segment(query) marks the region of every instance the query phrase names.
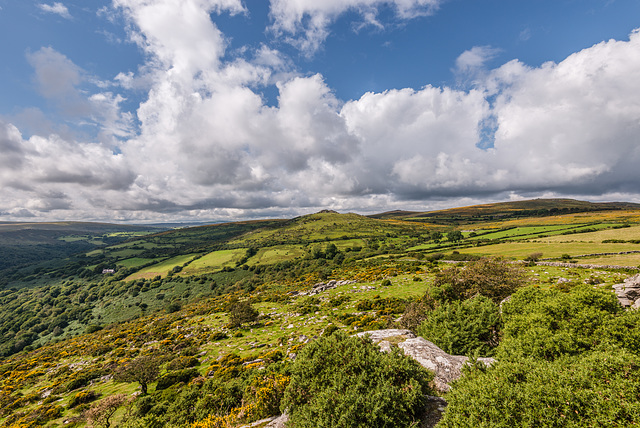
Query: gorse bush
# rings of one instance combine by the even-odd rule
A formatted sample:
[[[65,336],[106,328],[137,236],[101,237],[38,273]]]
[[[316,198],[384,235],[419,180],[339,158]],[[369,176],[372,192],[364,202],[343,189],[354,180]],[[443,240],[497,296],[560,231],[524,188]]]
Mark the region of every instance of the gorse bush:
[[[575,286],[567,292],[551,289],[545,290],[531,286],[519,290],[502,306],[503,328],[503,339],[497,350],[497,363],[490,368],[469,368],[447,396],[448,406],[444,418],[437,427],[627,427],[640,425],[640,311],[624,311],[611,291],[588,286]]]
[[[504,304],[502,314],[504,322],[503,339],[499,354],[500,359],[510,359],[528,356],[550,360],[563,355],[574,355],[609,344],[620,344],[619,341],[626,341],[637,353],[639,338],[636,328],[622,333],[616,327],[617,321],[623,321],[629,327],[634,325],[640,327],[640,317],[631,314],[623,316],[623,310],[617,301],[615,295],[608,290],[598,289],[586,285],[573,288],[568,292],[553,290],[542,290],[536,287],[527,287],[514,294],[510,300]]]
[[[447,396],[448,406],[443,418],[437,428],[449,428],[542,427],[547,428],[620,427],[638,426],[640,422],[640,401],[638,395],[640,388],[640,357],[624,350],[614,349],[606,352],[592,352],[576,357],[564,356],[552,362],[530,358],[499,362],[488,370],[468,369]]]
[[[349,337],[340,332],[334,332],[331,336],[321,338],[304,347],[297,357],[291,369],[291,380],[285,392],[282,409],[288,409],[290,417],[288,426],[295,428],[402,427],[414,426],[424,409],[426,396],[430,391],[429,383],[434,376],[396,348],[389,353],[383,353],[367,338]]]
[[[499,342],[499,333],[501,321],[498,305],[488,298],[481,296],[476,297],[462,301],[453,301],[438,307],[428,314],[428,318],[420,324],[417,330],[418,335],[431,341],[446,352],[455,355],[480,356],[492,356]]]

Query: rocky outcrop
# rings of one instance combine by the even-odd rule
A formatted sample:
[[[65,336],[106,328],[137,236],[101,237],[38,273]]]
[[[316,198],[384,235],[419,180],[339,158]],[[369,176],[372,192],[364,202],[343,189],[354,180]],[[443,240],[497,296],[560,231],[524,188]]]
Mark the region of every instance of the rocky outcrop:
[[[460,378],[462,372],[462,368],[467,362],[469,358],[465,356],[457,356],[448,354],[431,342],[421,337],[416,337],[397,344],[402,349],[406,355],[410,356],[424,367],[435,373],[434,382],[435,388],[442,392],[449,391],[451,382]],[[478,361],[488,366],[492,365],[496,361],[492,358],[478,358]]]
[[[312,289],[307,292],[302,292],[298,295],[309,295],[309,296],[318,294],[327,290],[336,288],[339,286],[353,284],[357,281],[348,280],[344,280],[340,281],[336,280],[332,280],[326,283],[323,282],[317,283],[312,287]]]
[[[404,351],[405,355],[409,356],[426,368],[435,373],[434,381],[434,385],[439,391],[444,392],[449,391],[451,382],[457,379],[461,376],[462,368],[467,362],[469,358],[465,356],[457,356],[448,354],[431,342],[421,337],[417,337],[409,330],[390,329],[358,333],[357,336],[369,336],[374,343],[378,343],[382,350],[386,351],[390,350],[392,343],[396,343],[398,347]],[[496,361],[492,358],[478,358],[478,361],[488,366],[492,365]]]
[[[631,307],[635,309],[640,308],[640,274],[639,274],[626,278],[623,283],[613,285],[613,288],[620,304],[625,307]]]

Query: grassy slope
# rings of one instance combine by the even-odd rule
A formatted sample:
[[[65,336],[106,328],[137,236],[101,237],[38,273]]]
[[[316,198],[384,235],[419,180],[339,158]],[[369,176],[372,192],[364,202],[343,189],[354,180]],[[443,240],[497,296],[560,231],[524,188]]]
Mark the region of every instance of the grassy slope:
[[[99,298],[93,309],[94,323],[106,324],[132,320],[89,335],[69,336],[82,331],[82,325],[72,321],[59,338],[62,342],[0,360],[0,385],[3,394],[36,394],[36,399],[16,407],[15,412],[37,409],[43,391],[68,382],[70,372],[60,369],[81,363],[86,368],[118,363],[158,346],[169,349],[187,340],[200,349],[200,374],[206,374],[219,356],[234,353],[247,358],[257,357],[275,349],[293,353],[306,338],[317,336],[331,323],[349,331],[385,327],[399,312],[385,318],[375,310],[358,310],[358,302],[375,297],[413,299],[424,293],[425,284],[432,280],[431,265],[406,256],[406,248],[416,247],[436,225],[371,219],[351,214],[322,213],[284,221],[239,223],[180,230],[144,237],[106,249],[87,259],[86,264],[95,265],[94,257],[103,256],[126,267],[139,266],[155,253],[163,260],[140,271],[141,276],[164,275],[175,266],[188,265],[172,280],[123,283],[102,276],[88,291]],[[215,332],[226,331],[225,297],[212,297],[213,284],[232,284],[250,277],[251,271],[236,268],[233,272],[220,272],[223,267],[233,268],[250,246],[259,251],[245,263],[251,267],[301,259],[315,247],[324,249],[331,242],[344,251],[375,244],[390,253],[352,263],[330,273],[329,279],[351,279],[359,282],[322,293],[313,311],[303,314],[300,309],[307,297],[289,294],[294,290],[305,290],[317,277],[307,276],[269,282],[250,292],[250,297],[264,316],[261,324],[242,330],[242,337],[213,340]],[[610,211],[487,222],[473,226],[475,231],[496,230],[494,238],[520,238],[523,232],[534,234],[521,241],[458,249],[462,252],[499,255],[518,258],[540,251],[546,257],[593,252],[621,251],[640,248],[639,244],[625,243],[606,244],[603,239],[640,239],[640,226],[540,238],[539,234],[548,234],[582,225],[625,223],[640,223],[640,211]],[[534,267],[530,269],[533,281],[545,286],[556,283],[559,277],[578,282],[595,275],[607,285],[620,282],[625,273],[598,270]],[[105,396],[117,392],[132,393],[136,385],[101,381],[90,387]],[[60,406],[65,406],[76,391],[56,392]],[[182,301],[183,310],[168,314],[164,310],[171,301]],[[67,289],[71,290],[72,279],[58,279],[63,298]],[[336,307],[328,305],[332,298],[345,296],[347,300]],[[625,258],[630,267],[639,265],[638,255]],[[57,424],[78,412],[65,409]],[[38,301],[38,288],[33,288],[28,301]],[[392,286],[382,288],[381,280],[391,278]],[[105,352],[96,354],[96,348],[109,344]],[[38,343],[55,338],[48,332]],[[101,297],[99,291],[108,286],[110,291]],[[197,253],[203,256],[188,263]],[[498,231],[506,227],[522,228]],[[48,287],[57,284],[49,280]],[[235,292],[243,295],[240,287]]]

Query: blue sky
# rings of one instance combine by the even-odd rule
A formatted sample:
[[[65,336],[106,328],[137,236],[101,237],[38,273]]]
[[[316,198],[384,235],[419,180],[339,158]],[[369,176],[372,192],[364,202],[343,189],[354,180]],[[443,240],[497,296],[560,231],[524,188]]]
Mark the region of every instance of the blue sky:
[[[432,209],[483,202],[540,197],[575,197],[580,199],[640,201],[637,185],[640,176],[635,165],[640,159],[640,4],[637,0],[543,0],[528,2],[497,0],[89,0],[33,1],[0,0],[0,220],[62,219],[128,221],[220,220],[295,215],[325,208],[366,213],[397,209]]]

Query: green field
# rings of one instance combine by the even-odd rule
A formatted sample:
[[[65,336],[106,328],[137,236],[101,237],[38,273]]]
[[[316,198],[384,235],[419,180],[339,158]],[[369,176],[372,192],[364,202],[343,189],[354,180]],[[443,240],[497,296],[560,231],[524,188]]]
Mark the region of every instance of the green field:
[[[570,242],[543,240],[537,240],[534,242],[510,242],[462,249],[458,252],[465,254],[491,255],[500,256],[516,259],[523,259],[529,255],[535,253],[542,253],[544,258],[558,258],[565,254],[575,257],[581,255],[600,253],[616,253],[628,251],[640,250],[640,246],[636,244],[621,244],[613,243],[609,244],[582,242]]]
[[[183,276],[196,275],[217,271],[227,266],[230,267],[234,267],[236,261],[240,260],[247,250],[243,249],[235,249],[233,250],[222,250],[209,253],[195,260],[186,266],[179,274]]]
[[[301,245],[291,245],[287,246],[277,246],[260,249],[255,256],[252,257],[246,264],[250,266],[258,264],[270,264],[305,256],[305,251]]]
[[[185,263],[193,259],[197,255],[193,254],[183,255],[174,257],[154,265],[145,268],[126,278],[127,281],[138,279],[146,279],[158,276],[165,277],[174,267],[183,265]]]
[[[151,262],[158,262],[164,259],[160,258],[156,259],[150,259],[133,257],[128,259],[122,260],[116,263],[117,266],[121,266],[127,268],[137,267]]]

